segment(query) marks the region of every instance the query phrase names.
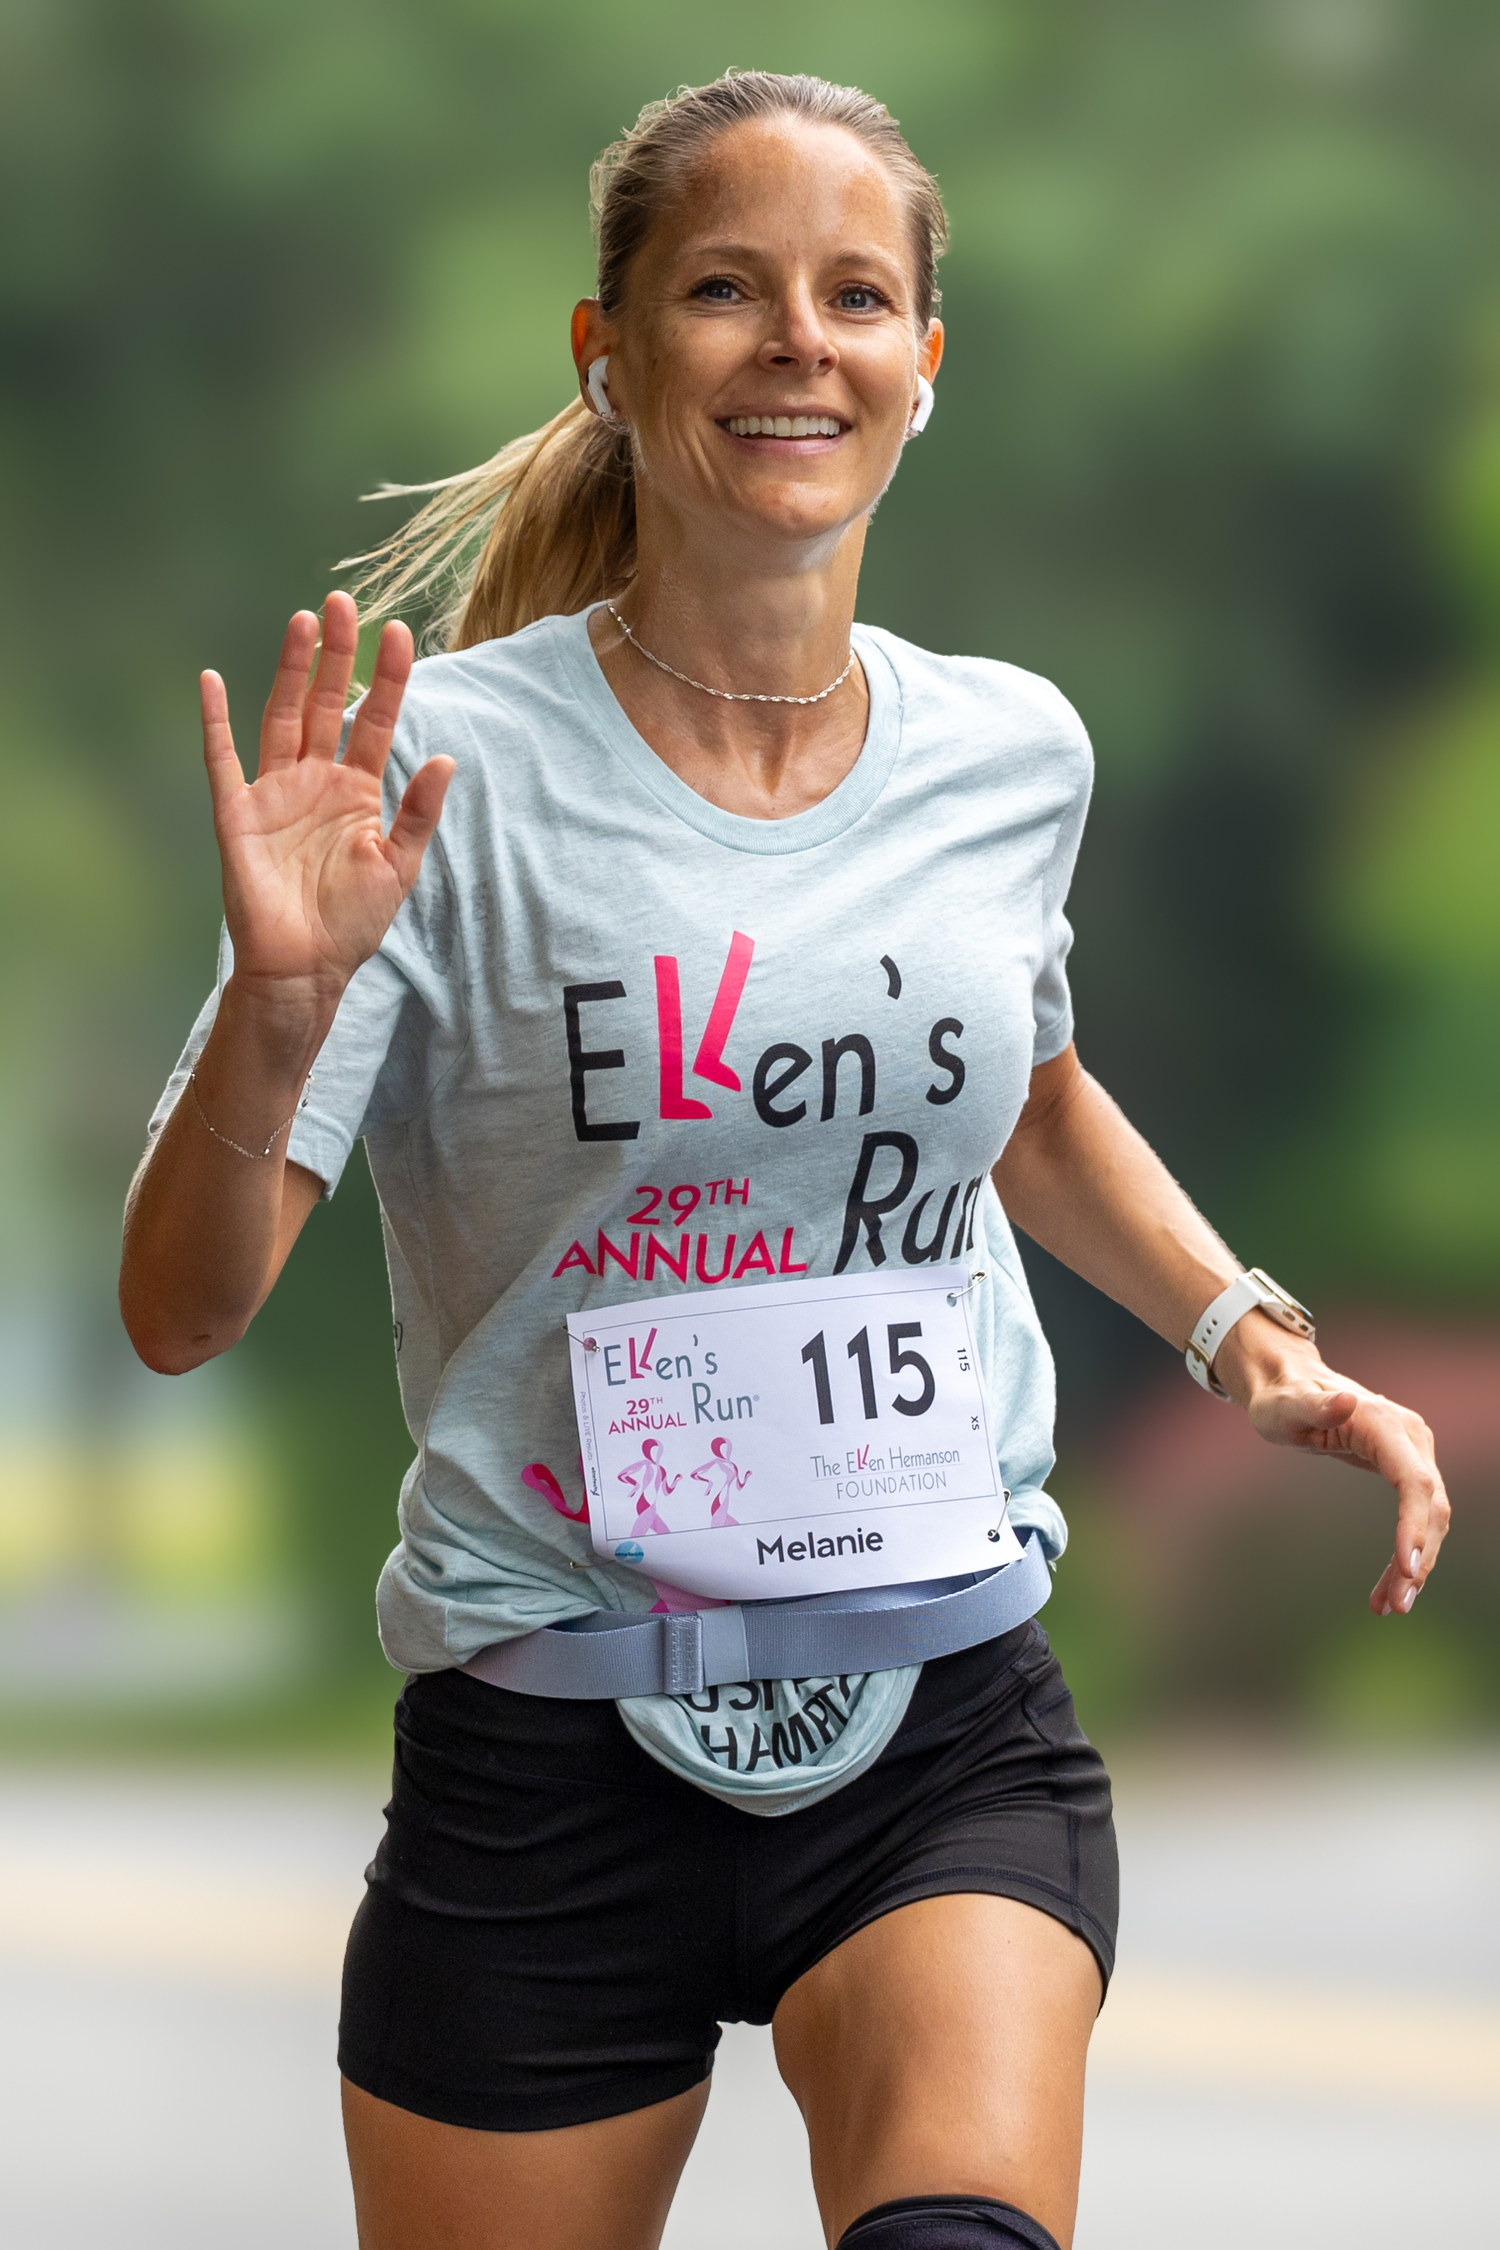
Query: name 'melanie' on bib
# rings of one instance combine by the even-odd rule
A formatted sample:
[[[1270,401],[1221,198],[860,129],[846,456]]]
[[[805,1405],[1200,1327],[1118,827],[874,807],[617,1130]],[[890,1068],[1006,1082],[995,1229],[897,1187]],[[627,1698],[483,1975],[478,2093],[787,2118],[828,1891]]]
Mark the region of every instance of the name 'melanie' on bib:
[[[975,1275],[958,1264],[912,1272],[790,1281],[659,1298],[568,1316],[574,1390],[593,1543],[601,1554],[691,1593],[734,1600],[766,1599],[917,1581],[993,1569],[1016,1558],[978,1364],[971,1309]]]

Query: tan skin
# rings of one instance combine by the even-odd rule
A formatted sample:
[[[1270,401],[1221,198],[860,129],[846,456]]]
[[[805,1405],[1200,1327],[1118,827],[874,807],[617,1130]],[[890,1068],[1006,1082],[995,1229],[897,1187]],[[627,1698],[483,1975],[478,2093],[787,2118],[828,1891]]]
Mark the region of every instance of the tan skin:
[[[884,168],[844,131],[784,119],[722,135],[682,203],[659,219],[630,272],[626,308],[612,321],[590,300],[573,317],[579,380],[600,353],[636,451],[640,571],[621,608],[643,644],[695,679],[726,688],[814,695],[844,667],[868,514],[899,462],[919,374],[936,375],[942,330],[914,319],[903,205]],[[1017,1901],[958,1894],[900,1908],[851,1937],[792,1986],[774,2017],[777,2060],[807,2122],[815,2187],[830,2244],[871,2205],[900,2196],[968,2191],[1015,2203],[1070,2243],[1078,2180],[1085,2052],[1101,1989],[1093,1955],[1062,1925]],[[294,616],[263,723],[258,779],[242,780],[218,675],[203,675],[205,746],[236,966],[198,1070],[203,1108],[224,1133],[257,1147],[292,1110],[351,974],[377,946],[437,824],[452,762],[435,758],[413,780],[389,836],[380,831],[380,778],[412,656],[406,627],[388,624],[346,760],[333,760],[356,643],[353,603],[337,593],[325,605],[316,674],[317,618]],[[613,2119],[539,2134],[486,2133],[435,2124],[345,2086],[346,2126],[363,2250],[653,2250],[698,2125],[707,2089]],[[994,1174],[1006,1210],[1024,1230],[1179,1346],[1239,1264],[1070,1049],[1033,1072],[1028,1102]],[[232,1346],[266,1297],[321,1188],[281,1152],[251,1164],[213,1137],[184,1100],[138,1173],[128,1208],[120,1298],[132,1340],[150,1366],[180,1373]],[[779,819],[822,801],[860,755],[868,702],[859,668],[833,697],[808,707],[721,703],[667,678],[640,657],[601,610],[590,624],[603,674],[645,741],[692,789],[745,817]],[[1430,1433],[1416,1416],[1324,1367],[1317,1351],[1254,1312],[1224,1342],[1215,1371],[1266,1440],[1330,1454],[1383,1477],[1397,1495],[1397,1549],[1369,1598],[1377,1614],[1405,1613],[1434,1563],[1449,1518]],[[748,439],[725,427],[736,416],[797,411],[837,416],[834,438]]]

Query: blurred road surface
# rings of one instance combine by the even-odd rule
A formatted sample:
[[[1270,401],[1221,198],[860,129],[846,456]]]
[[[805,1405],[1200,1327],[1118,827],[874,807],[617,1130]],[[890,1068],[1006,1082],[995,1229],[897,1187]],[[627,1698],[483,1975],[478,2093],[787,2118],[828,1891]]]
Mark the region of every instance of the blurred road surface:
[[[1500,2113],[1500,1759],[1491,1754],[1367,1766],[1240,1756],[1129,1765],[1118,1780],[1126,1904],[1121,1967],[1095,2042],[1078,2250],[1306,2250],[1349,2244],[1367,2250],[1441,2241],[1450,2250],[1490,2250]],[[333,2047],[341,1943],[379,1823],[380,1779],[15,1771],[0,1774],[0,2134],[0,2237],[10,2250],[353,2250],[339,2138]],[[712,2105],[669,2226],[665,2250],[821,2250],[798,2117],[775,2075],[766,2032],[726,2032]]]

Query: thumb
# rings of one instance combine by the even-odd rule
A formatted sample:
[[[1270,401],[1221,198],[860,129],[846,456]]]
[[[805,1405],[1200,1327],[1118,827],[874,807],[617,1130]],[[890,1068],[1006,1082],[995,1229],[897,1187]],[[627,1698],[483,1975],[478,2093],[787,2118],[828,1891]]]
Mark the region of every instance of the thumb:
[[[1342,1389],[1309,1405],[1306,1410],[1306,1420],[1309,1426],[1322,1429],[1336,1428],[1350,1419],[1356,1410],[1359,1402],[1357,1394],[1350,1389]]]
[[[387,841],[387,849],[405,892],[415,880],[427,845],[435,829],[456,764],[452,757],[440,756],[426,761],[408,784]]]

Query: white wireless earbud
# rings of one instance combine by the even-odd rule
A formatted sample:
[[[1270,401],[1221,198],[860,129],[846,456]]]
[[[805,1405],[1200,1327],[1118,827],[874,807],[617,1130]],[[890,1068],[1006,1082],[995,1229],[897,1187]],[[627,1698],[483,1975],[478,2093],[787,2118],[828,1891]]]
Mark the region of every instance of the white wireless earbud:
[[[607,355],[596,358],[589,366],[586,378],[587,391],[601,419],[606,421],[621,419],[607,396],[607,376],[609,361]]]
[[[933,387],[925,377],[917,376],[918,404],[913,412],[908,428],[907,436],[915,436],[925,429],[932,413],[935,401]]]

